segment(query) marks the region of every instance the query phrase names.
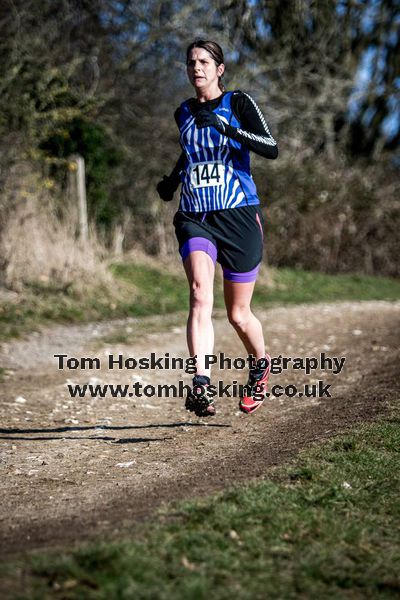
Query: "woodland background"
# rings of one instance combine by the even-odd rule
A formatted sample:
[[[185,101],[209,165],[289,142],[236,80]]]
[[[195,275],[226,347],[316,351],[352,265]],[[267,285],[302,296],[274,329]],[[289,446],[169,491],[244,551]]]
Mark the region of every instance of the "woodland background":
[[[330,272],[349,272],[399,276],[399,238],[400,42],[400,14],[393,0],[269,0],[166,1],[46,0],[2,0],[0,12],[0,286],[17,290],[33,280],[58,282],[67,286],[77,278],[99,276],[99,264],[122,250],[125,254],[136,248],[157,257],[174,256],[177,249],[172,223],[180,194],[170,203],[162,203],[154,189],[160,178],[171,171],[180,152],[173,110],[194,93],[185,76],[185,48],[196,37],[217,40],[225,51],[226,62],[225,87],[249,92],[260,105],[279,148],[279,158],[273,162],[252,155],[252,168],[266,218],[266,259],[269,264]],[[78,238],[76,199],[70,185],[71,155],[79,152],[85,159],[90,231],[90,243],[82,244]]]

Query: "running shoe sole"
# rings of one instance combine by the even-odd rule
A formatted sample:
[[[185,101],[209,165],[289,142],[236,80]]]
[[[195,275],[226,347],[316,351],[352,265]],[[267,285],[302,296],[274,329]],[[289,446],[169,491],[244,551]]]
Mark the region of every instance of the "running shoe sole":
[[[194,412],[196,416],[202,417],[215,416],[216,412],[214,401],[207,398],[203,396],[187,396],[185,403],[185,409],[191,412]]]

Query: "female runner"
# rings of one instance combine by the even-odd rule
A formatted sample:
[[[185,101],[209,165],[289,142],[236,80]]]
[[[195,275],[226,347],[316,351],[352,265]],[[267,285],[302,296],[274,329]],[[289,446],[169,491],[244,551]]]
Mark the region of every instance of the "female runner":
[[[181,155],[170,176],[164,176],[156,187],[160,197],[166,201],[171,200],[178,186],[182,183],[180,206],[173,219],[180,252],[190,288],[190,309],[187,327],[187,342],[190,355],[197,356],[196,374],[193,379],[193,387],[186,400],[185,407],[199,416],[215,415],[214,396],[206,391],[210,383],[210,369],[206,369],[205,356],[213,354],[214,336],[212,321],[213,285],[216,260],[222,265],[224,280],[224,295],[228,318],[240,337],[249,355],[255,356],[256,364],[250,371],[245,391],[239,402],[240,409],[247,414],[254,412],[262,403],[263,393],[269,375],[270,357],[265,351],[262,326],[251,310],[250,304],[263,250],[263,217],[255,185],[250,172],[249,149],[266,158],[275,159],[278,155],[277,145],[257,104],[249,94],[239,91],[226,91],[221,80],[225,69],[222,48],[213,41],[197,40],[187,48],[187,74],[197,96],[182,103],[175,112],[175,119],[180,132]]]

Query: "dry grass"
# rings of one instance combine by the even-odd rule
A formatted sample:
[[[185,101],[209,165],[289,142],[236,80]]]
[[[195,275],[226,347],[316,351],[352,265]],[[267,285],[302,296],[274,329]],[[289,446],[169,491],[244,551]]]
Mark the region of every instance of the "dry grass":
[[[175,253],[171,255],[161,255],[153,256],[145,253],[139,245],[125,252],[121,260],[135,264],[138,264],[159,270],[161,269],[166,273],[177,276],[184,276],[184,271],[181,259],[177,249]]]
[[[73,206],[62,206],[61,215],[56,215],[56,210],[58,198],[51,181],[42,178],[31,170],[25,163],[15,168],[8,178],[0,205],[1,227],[0,251],[3,258],[0,268],[2,283],[7,289],[19,292],[32,284],[81,296],[98,288],[112,295],[119,295],[124,292],[122,283],[116,283],[112,275],[107,269],[107,250],[98,239],[94,227],[90,227],[89,242],[80,241],[77,235],[77,215]],[[128,291],[132,298],[132,286]]]

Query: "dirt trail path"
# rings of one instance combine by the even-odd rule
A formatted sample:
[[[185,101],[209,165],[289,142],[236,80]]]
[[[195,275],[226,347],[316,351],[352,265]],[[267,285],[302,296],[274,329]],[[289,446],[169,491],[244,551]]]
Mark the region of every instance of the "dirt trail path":
[[[162,333],[151,333],[128,345],[98,343],[101,336],[123,326],[135,330],[136,319],[75,327],[54,327],[21,341],[4,344],[0,351],[0,364],[9,370],[0,388],[0,551],[3,557],[32,549],[76,543],[104,533],[111,536],[126,532],[130,524],[146,517],[163,502],[190,497],[220,489],[231,483],[263,475],[268,466],[284,462],[310,442],[335,435],[356,422],[369,419],[385,409],[388,398],[399,396],[399,359],[400,303],[365,302],[311,305],[256,311],[263,323],[271,354],[295,357],[315,356],[346,357],[345,367],[339,375],[319,370],[308,376],[302,371],[292,369],[271,377],[271,384],[301,384],[319,379],[331,385],[332,398],[272,398],[254,415],[248,417],[237,412],[237,399],[219,400],[217,417],[210,419],[199,419],[184,411],[183,400],[163,397],[139,398],[71,398],[65,383],[130,383],[141,378],[141,384],[175,383],[180,379],[188,383],[192,377],[179,370],[108,371],[107,354],[149,358],[151,351],[159,356],[186,356],[184,327],[171,326]],[[238,338],[223,316],[217,314],[215,319],[216,353],[223,352],[231,358],[244,354]],[[101,358],[102,370],[58,370],[54,353]],[[228,383],[233,380],[246,381],[246,371],[213,370],[213,379]]]

